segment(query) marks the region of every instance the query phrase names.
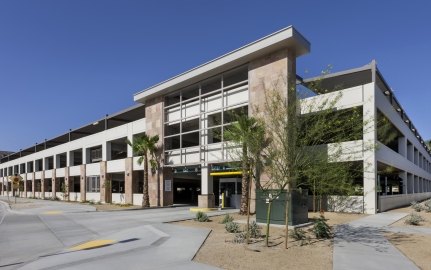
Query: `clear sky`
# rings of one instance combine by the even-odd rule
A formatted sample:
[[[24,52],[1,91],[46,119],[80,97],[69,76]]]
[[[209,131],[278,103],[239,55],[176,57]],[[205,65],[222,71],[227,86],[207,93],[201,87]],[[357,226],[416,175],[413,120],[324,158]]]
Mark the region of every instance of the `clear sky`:
[[[431,3],[427,0],[405,1],[356,1],[336,0],[296,1],[170,0],[132,0],[37,0],[0,0],[0,149],[16,151],[57,135],[133,105],[133,94],[143,89],[289,25],[294,25],[311,43],[312,49],[311,53],[298,59],[298,74],[306,77],[318,74],[330,64],[335,71],[362,66],[376,58],[380,69],[408,114],[424,138],[431,138],[431,95],[430,91],[431,63]]]

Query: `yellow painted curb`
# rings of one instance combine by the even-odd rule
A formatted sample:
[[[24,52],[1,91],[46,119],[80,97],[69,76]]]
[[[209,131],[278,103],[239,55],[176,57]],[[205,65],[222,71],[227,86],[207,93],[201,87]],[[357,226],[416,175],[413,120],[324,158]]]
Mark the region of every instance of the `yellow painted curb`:
[[[219,209],[217,208],[204,208],[194,207],[189,209],[191,210],[189,211],[194,212],[205,212],[216,211]]]
[[[42,213],[44,215],[58,215],[64,213],[61,211],[47,211]]]
[[[115,243],[116,243],[116,241],[108,239],[101,239],[99,240],[95,240],[84,243],[73,247],[69,249],[75,251],[88,249],[97,248],[109,245]]]

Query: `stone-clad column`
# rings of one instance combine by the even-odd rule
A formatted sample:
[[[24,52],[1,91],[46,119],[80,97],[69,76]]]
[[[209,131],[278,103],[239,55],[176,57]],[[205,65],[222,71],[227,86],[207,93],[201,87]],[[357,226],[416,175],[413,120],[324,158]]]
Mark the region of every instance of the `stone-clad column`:
[[[26,199],[27,195],[27,174],[25,173],[23,178],[24,184],[24,196]]]
[[[111,184],[112,184],[109,178],[108,179],[107,168],[107,162],[105,161],[101,161],[100,164],[100,201],[103,203],[109,203],[112,201]]]
[[[35,188],[36,190],[35,181],[35,172],[32,172],[32,196],[34,199],[35,195]]]
[[[45,199],[45,192],[46,188],[45,179],[45,171],[42,171],[41,174],[41,198],[44,199]]]
[[[125,203],[128,204],[133,204],[133,180],[134,182],[133,175],[133,158],[131,157],[125,159]]]
[[[69,174],[69,167],[65,167],[64,181],[65,187],[65,191],[64,198],[68,201],[70,201],[70,196],[71,184],[71,180]]]
[[[86,201],[86,166],[87,165],[83,164],[81,165],[80,166],[80,198],[82,202]]]
[[[52,169],[52,191],[51,195],[55,200],[56,196],[56,193],[60,191],[58,187],[59,182],[57,178],[56,177],[56,169]]]
[[[163,164],[160,164],[160,169],[156,172],[148,171],[150,206],[165,206],[173,204],[173,197],[172,186],[170,190],[165,188],[165,180],[171,180],[170,184],[172,185],[172,177],[170,173],[172,173],[171,169],[163,168]],[[164,97],[157,97],[146,101],[145,115],[146,123],[146,133],[150,136],[158,135],[160,139],[158,144],[159,148],[159,152],[156,154],[160,162],[163,157],[163,151],[164,153],[163,145],[163,107]]]

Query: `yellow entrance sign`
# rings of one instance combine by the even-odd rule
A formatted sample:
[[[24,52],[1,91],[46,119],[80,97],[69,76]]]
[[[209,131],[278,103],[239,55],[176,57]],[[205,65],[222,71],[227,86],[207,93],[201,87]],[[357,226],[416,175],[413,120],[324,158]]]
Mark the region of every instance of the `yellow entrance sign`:
[[[226,171],[224,172],[212,172],[211,171],[210,176],[223,176],[236,175],[240,175],[243,173],[240,171],[232,171],[228,172]]]

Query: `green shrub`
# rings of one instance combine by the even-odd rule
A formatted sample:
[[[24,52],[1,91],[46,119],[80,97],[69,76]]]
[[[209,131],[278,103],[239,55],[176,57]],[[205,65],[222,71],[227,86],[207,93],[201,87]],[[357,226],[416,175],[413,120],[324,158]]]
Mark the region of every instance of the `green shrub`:
[[[234,218],[228,214],[226,214],[223,219],[220,223],[223,224],[225,224],[229,222],[233,222]]]
[[[249,230],[250,238],[260,238],[262,234],[261,235],[261,230],[260,226],[255,222],[257,221],[252,221],[249,226]],[[245,228],[245,231],[247,231],[247,228]]]
[[[203,212],[199,211],[196,214],[195,221],[202,222],[208,222],[209,220],[208,216]]]
[[[246,238],[246,234],[243,232],[238,232],[240,233],[235,233],[235,235],[233,241],[233,242],[237,244],[241,244],[245,242]]]
[[[422,209],[423,211],[423,208],[421,204],[415,201],[414,201],[412,202],[411,203],[411,208],[413,209],[417,212],[421,212]]]
[[[427,212],[431,212],[431,200],[429,200],[425,202],[424,205],[423,209]]]
[[[302,246],[310,239],[306,236],[306,232],[303,230],[299,228],[294,228],[294,229],[289,231],[289,236],[298,241],[300,241],[300,246]]]
[[[329,226],[326,222],[326,220],[322,214],[314,223],[313,230],[313,232],[316,238],[321,239],[326,239],[331,238],[331,231]]]
[[[238,223],[234,222],[229,222],[225,224],[225,228],[227,232],[232,233],[238,233],[240,231],[240,227],[239,227]]]
[[[421,216],[420,215],[415,213],[412,213],[408,215],[405,221],[405,224],[417,226],[420,225],[421,221],[422,222],[426,220]]]
[[[298,241],[301,240],[305,240],[306,238],[306,236],[305,231],[299,228],[294,228],[294,229],[289,231],[289,236]]]

